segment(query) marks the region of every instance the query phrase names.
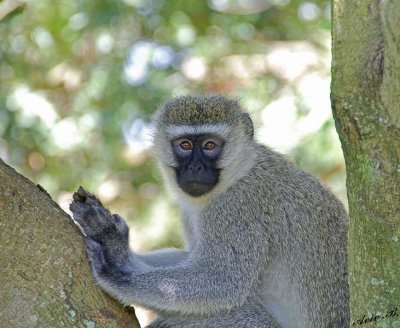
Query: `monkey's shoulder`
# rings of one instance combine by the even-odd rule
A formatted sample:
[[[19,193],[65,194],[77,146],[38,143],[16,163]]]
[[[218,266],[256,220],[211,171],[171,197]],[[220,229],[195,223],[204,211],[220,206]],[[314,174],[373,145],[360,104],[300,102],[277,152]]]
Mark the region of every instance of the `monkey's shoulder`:
[[[233,197],[240,195],[241,202],[247,202],[258,208],[263,205],[270,208],[283,206],[290,207],[314,208],[323,206],[331,208],[336,208],[345,215],[342,204],[330,190],[321,182],[315,177],[298,167],[283,155],[278,153],[267,147],[256,143],[256,151],[257,155],[252,169],[234,185],[228,191],[228,195],[231,193]]]
[[[283,189],[285,190],[309,188],[327,190],[318,179],[307,173],[297,166],[287,157],[263,145],[255,144],[256,156],[253,167],[243,179],[238,184],[251,185],[256,188],[260,188],[268,190],[272,192]]]

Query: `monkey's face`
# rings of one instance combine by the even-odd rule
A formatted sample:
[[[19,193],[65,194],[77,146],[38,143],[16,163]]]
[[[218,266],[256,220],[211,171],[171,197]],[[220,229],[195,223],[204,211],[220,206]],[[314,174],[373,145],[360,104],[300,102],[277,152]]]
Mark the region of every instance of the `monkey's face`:
[[[174,156],[178,165],[175,168],[177,183],[182,190],[188,194],[194,197],[200,196],[212,190],[219,181],[220,170],[217,166],[217,162],[222,152],[224,145],[224,141],[221,137],[211,134],[195,134],[191,135],[183,135],[172,140],[171,144]]]
[[[219,95],[210,95],[206,96],[187,96],[174,98],[160,107],[153,118],[154,126],[154,154],[162,174],[171,190],[179,196],[191,201],[195,198],[194,204],[203,204],[219,194],[224,192],[246,173],[254,163],[255,156],[253,124],[249,115],[243,111],[239,103]]]

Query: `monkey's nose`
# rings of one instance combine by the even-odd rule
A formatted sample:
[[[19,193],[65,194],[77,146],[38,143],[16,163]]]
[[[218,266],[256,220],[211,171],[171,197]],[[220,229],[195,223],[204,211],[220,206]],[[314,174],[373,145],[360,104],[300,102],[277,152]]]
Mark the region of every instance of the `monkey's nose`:
[[[198,172],[202,171],[204,167],[203,167],[202,163],[193,163],[195,164],[191,164],[189,167],[189,170],[196,173],[197,172]]]

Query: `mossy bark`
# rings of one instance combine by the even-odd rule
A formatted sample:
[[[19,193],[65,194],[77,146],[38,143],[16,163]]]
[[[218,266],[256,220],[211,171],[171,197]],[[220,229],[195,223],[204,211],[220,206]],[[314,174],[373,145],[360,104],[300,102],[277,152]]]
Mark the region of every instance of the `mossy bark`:
[[[61,210],[45,191],[13,170],[0,159],[0,289],[0,327],[30,327],[139,327],[133,309],[123,307],[104,293],[95,283],[90,270],[81,233],[67,214]]]
[[[349,277],[351,297],[351,326],[358,326],[371,322],[373,327],[400,327],[400,0],[333,0],[333,35],[332,92],[331,96],[333,111],[346,162],[348,195],[350,216],[349,245]]]

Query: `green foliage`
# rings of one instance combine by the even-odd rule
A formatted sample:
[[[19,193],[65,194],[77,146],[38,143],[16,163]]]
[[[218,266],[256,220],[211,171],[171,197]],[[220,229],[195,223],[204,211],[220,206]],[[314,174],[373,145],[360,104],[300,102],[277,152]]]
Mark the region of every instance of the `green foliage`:
[[[144,218],[150,210],[149,205],[162,202],[163,196],[156,171],[151,161],[143,132],[151,115],[160,103],[175,94],[207,92],[222,92],[240,97],[244,105],[250,109],[257,122],[265,105],[287,92],[296,93],[296,83],[283,78],[266,64],[264,58],[272,45],[279,45],[287,41],[305,41],[326,57],[325,37],[330,27],[330,0],[286,0],[252,1],[216,0],[204,1],[184,0],[64,1],[41,0],[28,2],[25,6],[10,13],[0,21],[0,155],[26,175],[42,185],[61,202],[68,202],[60,196],[75,189],[80,184],[103,195],[108,195],[105,200],[114,209],[132,218]],[[324,144],[313,143],[318,152],[334,147],[326,137],[330,129],[323,129],[314,136]],[[299,161],[313,162],[312,172],[319,173],[318,163],[310,152]],[[321,162],[324,168],[337,165],[337,157]],[[0,1],[0,13],[6,1]]]

